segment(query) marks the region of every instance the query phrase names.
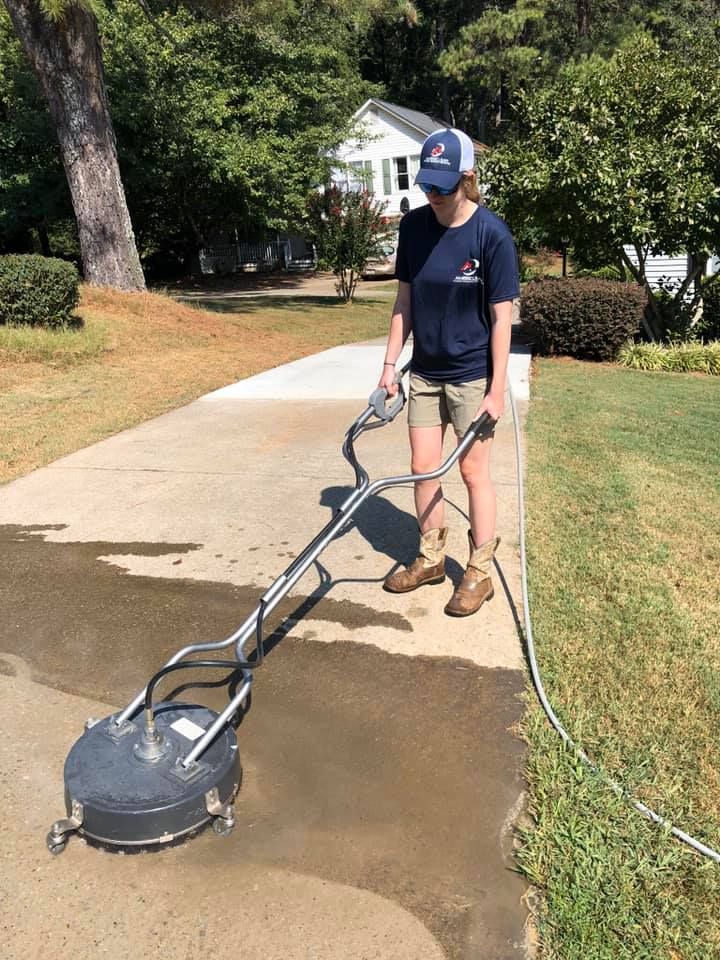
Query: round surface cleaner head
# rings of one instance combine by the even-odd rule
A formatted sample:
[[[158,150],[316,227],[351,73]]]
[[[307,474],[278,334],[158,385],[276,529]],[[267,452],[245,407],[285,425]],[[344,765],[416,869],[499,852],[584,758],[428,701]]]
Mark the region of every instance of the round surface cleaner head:
[[[148,737],[143,716],[118,729],[109,717],[91,725],[71,749],[65,764],[65,799],[68,815],[79,820],[78,833],[101,843],[116,846],[141,846],[167,843],[192,833],[216,816],[220,826],[219,832],[228,832],[233,823],[231,805],[241,781],[241,769],[235,732],[227,725],[196,762],[186,770],[179,761],[217,717],[216,713],[203,706],[166,701],[155,707],[156,736]]]

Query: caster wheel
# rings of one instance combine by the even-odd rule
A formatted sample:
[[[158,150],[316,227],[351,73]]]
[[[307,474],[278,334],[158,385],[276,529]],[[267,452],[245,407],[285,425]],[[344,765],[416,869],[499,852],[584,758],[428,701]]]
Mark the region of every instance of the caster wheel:
[[[47,846],[50,853],[55,856],[61,854],[64,850],[66,846],[66,840],[58,837],[52,833],[48,833],[46,840]]]
[[[213,830],[218,836],[225,837],[230,835],[234,828],[234,821],[225,819],[218,816],[213,822]]]

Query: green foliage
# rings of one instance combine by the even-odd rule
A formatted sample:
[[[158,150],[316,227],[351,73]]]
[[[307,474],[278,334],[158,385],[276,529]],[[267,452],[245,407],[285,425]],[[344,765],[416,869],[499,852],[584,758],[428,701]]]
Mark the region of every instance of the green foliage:
[[[675,372],[698,372],[720,376],[720,339],[709,342],[693,339],[666,345],[655,343],[628,343],[621,350],[618,356],[618,363],[623,366],[637,370]]]
[[[61,260],[34,255],[10,255],[0,257],[0,324],[22,324],[55,327],[73,323],[73,312],[79,301],[79,276],[76,267],[72,264]]]
[[[491,88],[499,88],[510,76],[515,84],[520,84],[530,77],[546,71],[547,47],[543,50],[529,38],[540,40],[543,31],[538,27],[545,22],[549,0],[517,0],[506,11],[494,6],[484,10],[480,17],[461,28],[456,39],[446,51],[440,54],[439,63],[443,72],[459,81],[467,80],[469,76],[480,75]]]
[[[352,112],[374,89],[359,77],[357,43],[370,18],[382,12],[383,3],[250,3],[224,10],[152,4],[154,20],[133,0],[121,0],[99,11],[108,92],[124,185],[141,256],[147,262],[189,263],[200,245],[234,239],[261,239],[272,231],[288,229],[302,218],[307,190],[327,179],[327,153],[344,138]],[[0,250],[71,251],[59,226],[73,216],[55,135],[33,77],[3,11],[0,17]]]
[[[655,297],[646,282],[645,261],[649,254],[711,251],[720,244],[720,134],[715,105],[720,99],[720,50],[715,42],[695,41],[686,51],[669,55],[647,36],[637,36],[607,62],[594,58],[564,70],[554,85],[523,97],[521,109],[525,135],[485,156],[481,178],[490,183],[493,202],[513,227],[531,222],[568,239],[586,260],[596,257],[602,263],[624,263],[639,283],[646,285],[652,311]],[[692,276],[673,296],[673,309],[680,311]],[[626,243],[635,247],[640,266],[633,266],[624,251]],[[649,330],[654,337],[661,336],[660,321],[656,316]]]
[[[45,242],[54,222],[73,217],[72,208],[59,151],[42,96],[13,30],[5,8],[0,5],[0,252],[31,251],[40,246],[38,233]]]
[[[645,294],[638,285],[624,284],[604,280],[547,279],[528,282],[524,288],[521,304],[521,320],[534,336],[536,349],[543,355],[565,355],[585,360],[602,361],[614,360],[623,344],[638,333],[645,304]]]
[[[336,287],[339,298],[346,302],[351,301],[358,281],[368,261],[388,231],[388,220],[382,215],[386,204],[375,201],[372,194],[364,191],[344,191],[334,186],[322,193],[316,192],[310,196],[307,202],[309,228],[318,253],[319,264],[323,268],[332,270],[337,279]]]
[[[627,271],[623,271],[618,267],[607,265],[595,268],[575,270],[573,276],[577,278],[590,278],[626,282],[630,281],[632,278],[628,275]]]
[[[232,240],[236,229],[241,239],[261,239],[271,231],[286,230],[302,218],[307,190],[327,177],[327,152],[343,138],[351,115],[368,90],[359,78],[354,60],[354,35],[347,30],[347,22],[326,7],[308,7],[306,15],[288,13],[271,24],[232,16],[220,20],[203,18],[182,7],[162,13],[153,26],[133,0],[122,0],[102,19],[109,93],[128,201],[143,255],[165,250],[187,258],[189,251],[216,240]]]
[[[705,339],[720,339],[720,276],[705,282],[702,288],[702,316],[697,327],[697,334]]]
[[[717,0],[651,0],[640,3],[620,3],[616,0],[497,0],[491,4],[459,3],[450,11],[445,0],[431,0],[420,6],[426,22],[442,25],[447,47],[436,41],[437,61],[451,95],[452,115],[472,126],[480,116],[480,138],[489,143],[502,142],[509,128],[524,132],[514,109],[522,92],[548,84],[566,64],[580,62],[589,56],[610,57],[626,39],[639,31],[646,31],[664,48],[682,48],[684,36],[692,29],[694,36],[713,36],[713,22],[719,14]],[[485,125],[485,113],[494,113],[494,125]]]

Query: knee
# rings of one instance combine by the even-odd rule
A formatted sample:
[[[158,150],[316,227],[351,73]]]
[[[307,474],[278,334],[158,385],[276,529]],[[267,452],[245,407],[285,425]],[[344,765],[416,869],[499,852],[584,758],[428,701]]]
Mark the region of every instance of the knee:
[[[479,489],[492,486],[489,471],[485,466],[470,462],[464,461],[459,464],[459,467],[462,479],[468,489]]]
[[[411,472],[414,474],[423,474],[431,472],[437,469],[439,464],[435,459],[413,455],[411,462]],[[427,481],[431,483],[436,481]]]

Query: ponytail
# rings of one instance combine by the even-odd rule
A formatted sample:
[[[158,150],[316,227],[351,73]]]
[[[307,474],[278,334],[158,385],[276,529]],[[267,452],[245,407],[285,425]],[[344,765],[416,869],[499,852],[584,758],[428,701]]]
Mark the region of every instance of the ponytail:
[[[463,189],[468,200],[477,203],[481,203],[481,196],[476,177],[475,170],[463,173],[462,183]]]

